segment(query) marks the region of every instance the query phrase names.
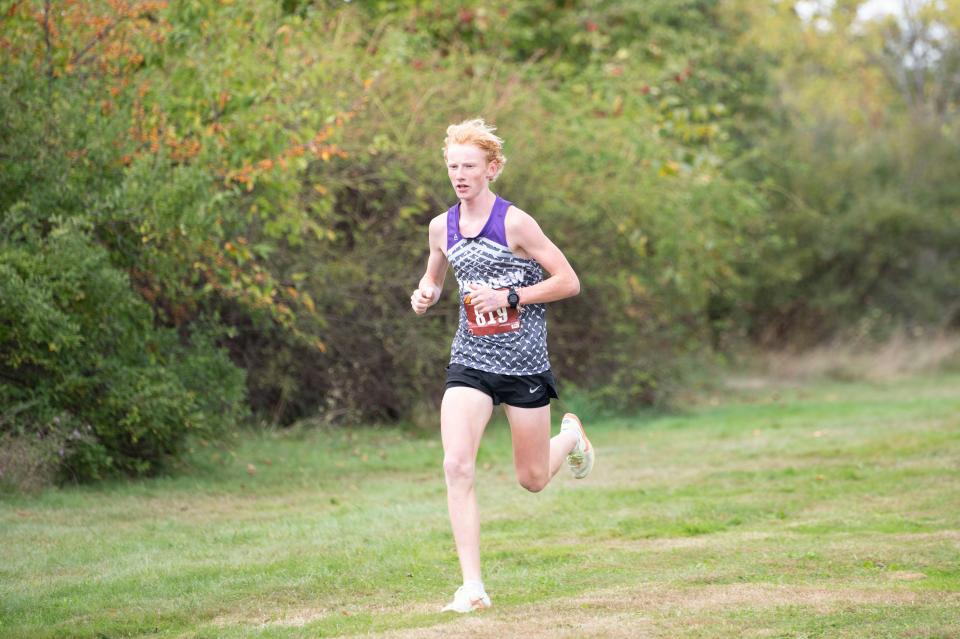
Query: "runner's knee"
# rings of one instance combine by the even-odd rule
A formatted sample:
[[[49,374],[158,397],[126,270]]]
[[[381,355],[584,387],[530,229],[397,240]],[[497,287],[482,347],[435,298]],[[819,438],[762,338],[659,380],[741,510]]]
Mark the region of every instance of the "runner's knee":
[[[548,483],[549,479],[546,474],[538,473],[523,473],[518,476],[518,481],[522,487],[530,492],[535,493],[542,491]]]
[[[472,461],[449,456],[444,458],[443,466],[446,479],[448,484],[453,484],[472,483],[475,475],[475,465]]]

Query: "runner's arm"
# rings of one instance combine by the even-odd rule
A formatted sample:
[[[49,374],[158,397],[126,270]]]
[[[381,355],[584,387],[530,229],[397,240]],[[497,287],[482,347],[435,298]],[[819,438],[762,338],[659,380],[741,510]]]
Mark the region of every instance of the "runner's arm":
[[[441,294],[447,270],[448,262],[445,254],[442,249],[445,238],[446,224],[446,215],[439,215],[431,221],[429,229],[429,254],[426,270],[419,283],[418,288],[411,294],[411,306],[416,314],[424,314],[429,307],[437,303]]]
[[[548,303],[577,295],[580,291],[579,279],[563,253],[544,233],[537,222],[530,215],[515,207],[511,207],[505,220],[507,236],[511,244],[510,249],[521,256],[535,258],[550,275],[543,281],[534,285],[516,289],[521,304]],[[471,285],[473,290],[470,297],[478,312],[490,312],[508,305],[508,290],[494,290],[477,285]]]

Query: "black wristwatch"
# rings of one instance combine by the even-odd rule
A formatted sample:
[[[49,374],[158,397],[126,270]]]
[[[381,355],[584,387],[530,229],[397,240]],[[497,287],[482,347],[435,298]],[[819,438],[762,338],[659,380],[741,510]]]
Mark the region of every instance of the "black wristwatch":
[[[516,309],[519,304],[519,296],[514,287],[510,287],[508,292],[508,296],[507,298],[510,308]]]

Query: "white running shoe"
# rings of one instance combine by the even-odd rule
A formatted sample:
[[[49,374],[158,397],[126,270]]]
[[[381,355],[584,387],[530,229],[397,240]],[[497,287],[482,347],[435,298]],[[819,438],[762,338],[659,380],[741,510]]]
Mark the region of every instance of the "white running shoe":
[[[574,429],[578,436],[578,443],[566,458],[572,474],[576,479],[582,479],[590,473],[594,464],[594,450],[578,417],[571,413],[566,413],[561,422],[561,432]]]
[[[453,601],[446,605],[441,611],[448,612],[467,613],[491,607],[491,600],[483,588],[475,586],[462,585],[456,591]]]

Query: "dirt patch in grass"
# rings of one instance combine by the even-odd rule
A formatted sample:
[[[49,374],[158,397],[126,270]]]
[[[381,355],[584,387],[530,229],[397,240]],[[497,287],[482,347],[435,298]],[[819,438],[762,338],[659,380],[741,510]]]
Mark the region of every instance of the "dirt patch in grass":
[[[921,603],[922,595],[910,590],[888,589],[861,589],[765,584],[717,584],[690,588],[667,588],[657,585],[645,587],[632,587],[592,593],[577,599],[578,604],[591,608],[613,607],[627,605],[644,610],[653,610],[661,613],[679,609],[692,612],[704,612],[732,608],[763,608],[785,606],[799,606],[810,607],[821,613],[845,606],[870,604],[885,605]],[[955,600],[960,601],[960,593]]]
[[[671,586],[660,583],[633,584],[535,604],[503,607],[496,605],[492,609],[467,616],[448,615],[424,626],[366,635],[372,637],[423,639],[455,637],[580,637],[639,638],[660,636],[661,625],[678,616],[711,623],[730,610],[762,610],[780,607],[804,607],[817,614],[827,614],[852,606],[885,606],[960,605],[960,593],[911,590],[913,583],[925,579],[925,574],[913,570],[890,571],[886,582],[873,587],[779,585],[766,583]],[[387,605],[320,602],[298,607],[292,602],[263,605],[246,610],[230,611],[209,623],[218,628],[248,627],[262,629],[301,628],[331,617],[396,616],[410,623],[421,623],[438,612],[442,602],[401,602],[394,600]],[[701,536],[608,541],[605,547],[649,553],[702,548],[720,548],[749,541],[770,541],[779,535],[761,531],[740,531]],[[908,543],[960,542],[960,531],[875,535],[870,542],[875,550]],[[847,547],[853,540],[834,540],[834,550],[858,550],[862,541]]]
[[[369,639],[448,639],[452,637],[471,639],[509,637],[567,639],[581,638],[600,639],[645,639],[653,636],[653,620],[634,610],[582,610],[564,605],[565,601],[551,606],[534,606],[501,611],[493,609],[465,616],[452,617],[448,621],[432,626],[365,635]]]
[[[300,607],[290,606],[262,606],[258,608],[226,613],[211,620],[207,625],[218,628],[241,626],[263,629],[274,627],[283,628],[298,628],[331,617],[341,617],[345,619],[359,615],[386,615],[390,614],[415,615],[426,615],[439,612],[439,605],[421,602],[408,604],[386,605],[367,604],[322,605],[316,603]]]
[[[897,540],[905,543],[918,542],[941,541],[948,541],[960,545],[960,530],[940,530],[942,531],[915,533],[901,533],[894,536]]]
[[[434,625],[363,635],[369,639],[445,639],[449,637],[483,638],[521,637],[525,639],[589,637],[619,639],[659,636],[657,619],[695,615],[701,618],[733,609],[764,609],[785,606],[800,606],[824,614],[852,606],[873,605],[892,606],[930,603],[960,605],[960,593],[921,593],[900,589],[831,589],[814,587],[765,584],[735,584],[682,588],[671,588],[657,584],[641,584],[589,593],[578,597],[560,599],[536,605],[491,609],[465,616],[452,616]],[[402,610],[404,614],[432,613],[437,609],[419,604]],[[288,614],[280,625],[303,625],[296,614]]]
[[[745,542],[772,539],[782,535],[772,533],[755,531],[732,533],[721,533],[684,537],[645,538],[637,539],[614,538],[603,542],[603,546],[606,548],[639,552],[650,552],[667,551],[679,549],[700,548],[741,544]]]
[[[893,571],[888,574],[889,579],[897,581],[916,581],[925,579],[927,577],[924,573],[913,571]]]
[[[341,614],[341,612],[333,608],[322,606],[314,606],[295,609],[288,608],[284,609],[249,609],[242,612],[233,612],[219,616],[210,621],[209,625],[218,628],[223,628],[241,625],[261,629],[272,626],[299,627],[335,614]]]

